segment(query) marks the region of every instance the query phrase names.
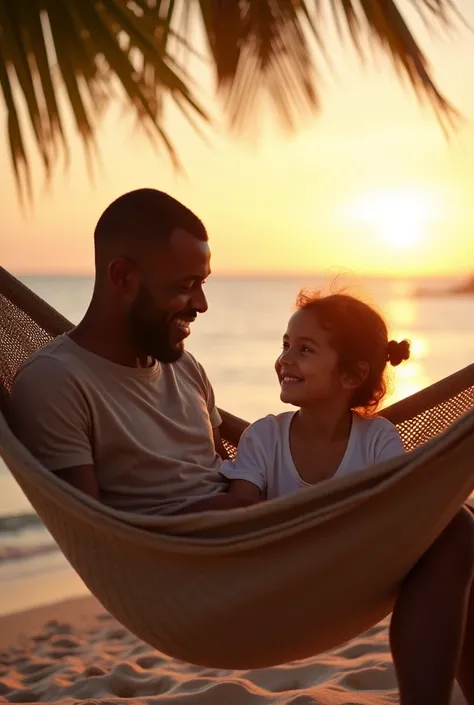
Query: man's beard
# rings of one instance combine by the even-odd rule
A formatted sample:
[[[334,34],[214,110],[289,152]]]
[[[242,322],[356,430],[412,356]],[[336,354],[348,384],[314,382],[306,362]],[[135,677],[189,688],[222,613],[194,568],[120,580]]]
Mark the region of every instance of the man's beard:
[[[139,354],[149,356],[162,363],[172,363],[177,361],[182,355],[184,351],[184,342],[172,343],[170,339],[170,321],[167,313],[157,311],[150,294],[146,288],[142,287],[138,295],[130,308],[128,315],[128,328],[133,342]]]

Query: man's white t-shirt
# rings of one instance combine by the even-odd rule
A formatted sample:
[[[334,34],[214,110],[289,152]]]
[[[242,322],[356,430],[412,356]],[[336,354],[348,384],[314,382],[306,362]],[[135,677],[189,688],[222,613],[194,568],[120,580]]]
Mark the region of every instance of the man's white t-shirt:
[[[249,481],[259,487],[264,497],[271,499],[293,493],[311,485],[303,480],[298,473],[291,455],[289,439],[290,425],[296,411],[273,415],[268,415],[249,426],[241,436],[235,461],[227,460],[222,463],[220,473],[229,480],[241,479]],[[339,478],[404,453],[404,448],[396,427],[384,417],[366,418],[353,411],[352,425],[345,454],[333,478]]]

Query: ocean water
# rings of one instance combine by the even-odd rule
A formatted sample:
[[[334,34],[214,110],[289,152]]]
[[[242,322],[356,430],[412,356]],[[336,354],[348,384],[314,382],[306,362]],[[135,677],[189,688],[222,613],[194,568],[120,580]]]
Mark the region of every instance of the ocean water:
[[[285,409],[280,401],[273,364],[280,351],[282,334],[293,309],[295,297],[301,287],[329,289],[331,278],[284,278],[248,279],[212,277],[206,286],[210,310],[194,323],[187,347],[203,364],[214,387],[218,405],[251,421],[269,413]],[[413,393],[472,362],[474,358],[474,296],[416,298],[412,295],[416,282],[395,280],[344,280],[337,282],[378,307],[387,320],[391,336],[396,339],[409,338],[412,345],[412,355],[410,361],[393,370],[387,404]],[[3,587],[3,595],[18,589],[28,576],[57,575],[58,585],[67,583],[68,566],[52,539],[43,527],[26,499],[0,460],[0,583]],[[78,322],[85,311],[92,291],[93,280],[86,277],[22,277],[23,281],[74,323]],[[8,610],[5,604],[0,604],[0,612]],[[432,287],[439,286],[439,282],[431,282]]]

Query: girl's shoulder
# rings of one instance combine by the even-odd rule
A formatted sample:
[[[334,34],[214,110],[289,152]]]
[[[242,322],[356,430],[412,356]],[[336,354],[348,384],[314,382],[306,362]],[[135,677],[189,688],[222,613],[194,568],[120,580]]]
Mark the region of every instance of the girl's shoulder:
[[[381,416],[364,417],[357,414],[356,421],[356,426],[355,443],[360,453],[369,464],[386,460],[404,453],[404,446],[397,427],[387,419]]]
[[[245,435],[257,436],[266,440],[280,436],[288,431],[289,426],[293,417],[296,412],[285,412],[278,414],[269,414],[251,423],[244,432]]]
[[[398,433],[396,426],[383,416],[364,416],[354,411],[353,414],[353,421],[361,432],[370,435],[389,434]]]

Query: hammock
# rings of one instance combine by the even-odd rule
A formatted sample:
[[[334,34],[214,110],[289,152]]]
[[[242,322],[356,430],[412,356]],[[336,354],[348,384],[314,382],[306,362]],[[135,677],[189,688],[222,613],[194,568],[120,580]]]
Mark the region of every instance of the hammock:
[[[12,434],[4,418],[0,413],[0,452],[11,472],[74,569],[107,610],[138,637],[164,653],[201,666],[244,669],[265,667],[314,655],[353,638],[390,613],[399,583],[442,531],[474,489],[474,364],[387,409],[382,413],[398,425],[407,454],[348,477],[321,483],[300,493],[244,509],[174,517],[142,516],[110,509],[63,482],[37,462]],[[17,368],[28,355],[72,324],[0,267],[0,386],[5,407]],[[224,413],[223,436],[231,452],[237,436],[228,433],[230,415]]]

